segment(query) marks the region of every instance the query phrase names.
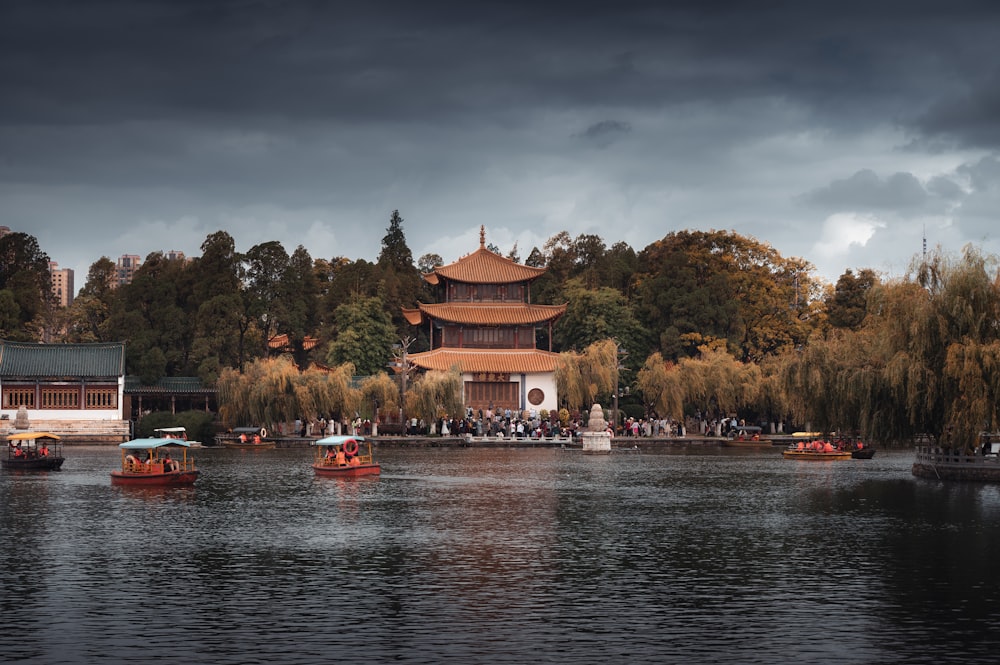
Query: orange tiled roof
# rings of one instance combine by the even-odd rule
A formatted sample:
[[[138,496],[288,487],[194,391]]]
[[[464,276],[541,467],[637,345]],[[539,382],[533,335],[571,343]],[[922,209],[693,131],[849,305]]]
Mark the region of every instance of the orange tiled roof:
[[[403,313],[409,323],[417,326],[425,317],[452,323],[471,325],[526,325],[543,323],[556,319],[565,313],[567,305],[533,305],[522,303],[452,303],[430,304],[418,303],[418,309],[404,309]]]
[[[546,269],[526,266],[499,255],[481,245],[479,249],[451,264],[437,268],[432,272],[424,275],[424,279],[432,284],[437,284],[441,277],[460,282],[480,284],[502,284],[533,280],[545,273]]]
[[[419,325],[422,320],[422,314],[420,308],[414,309],[402,308],[402,312],[405,319],[412,325]]]
[[[457,364],[463,372],[541,373],[553,372],[559,354],[535,349],[464,349],[440,348],[429,352],[410,354],[406,358],[422,369],[446,371]]]
[[[268,340],[268,346],[272,349],[291,349],[288,334],[280,334],[274,336]],[[303,344],[303,348],[307,351],[312,349],[319,343],[319,339],[307,335],[304,339]]]

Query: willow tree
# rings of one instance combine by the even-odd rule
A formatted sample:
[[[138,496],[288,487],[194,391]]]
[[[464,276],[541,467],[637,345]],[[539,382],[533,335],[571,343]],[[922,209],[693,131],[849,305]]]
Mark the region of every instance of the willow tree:
[[[660,353],[656,352],[648,358],[643,367],[639,370],[637,378],[637,385],[645,400],[659,416],[668,416],[676,420],[683,419],[685,391],[685,386],[680,373],[677,369],[677,364],[671,361],[665,361]]]
[[[228,426],[258,424],[274,429],[278,423],[289,422],[298,418],[313,418],[328,414],[333,415],[354,412],[360,403],[360,392],[349,386],[353,367],[349,364],[332,369],[313,367],[301,373],[289,357],[284,356],[276,359],[260,359],[250,364],[242,374],[234,369],[224,369],[217,383],[220,419]]]
[[[619,379],[618,347],[613,339],[605,339],[591,344],[581,353],[573,351],[560,353],[556,362],[555,375],[558,393],[563,403],[571,410],[587,410],[602,396],[611,396]]]
[[[360,389],[363,403],[376,405],[373,409],[373,418],[377,417],[378,407],[391,411],[399,408],[400,401],[399,396],[400,391],[399,385],[383,371],[364,379]]]
[[[355,369],[350,362],[333,367],[314,365],[300,375],[296,389],[301,416],[310,419],[327,418],[334,420],[344,421],[359,409],[363,397],[362,392],[352,386],[352,379]]]
[[[968,246],[957,260],[938,251],[922,262],[904,278],[873,287],[869,296],[867,315],[860,329],[812,341],[786,368],[785,391],[798,410],[820,424],[853,426],[875,443],[909,442],[919,435],[927,435],[940,444],[969,450],[977,444],[979,432],[997,428],[997,402],[1000,398],[1000,285],[996,269],[997,257],[987,257]]]
[[[833,329],[824,334],[817,333],[803,349],[786,352],[776,363],[774,374],[764,381],[767,386],[780,386],[781,401],[797,422],[813,429],[826,432],[833,431],[858,432],[864,422],[883,420],[890,415],[882,412],[887,402],[872,398],[880,395],[881,371],[870,361],[873,353],[871,331],[854,331],[846,329]],[[871,408],[878,411],[877,418]]]
[[[407,414],[423,419],[427,423],[432,423],[443,417],[460,417],[464,415],[462,376],[457,366],[448,371],[428,371],[417,379],[407,390],[405,402]]]
[[[968,245],[958,261],[937,251],[918,266],[912,279],[880,294],[876,305],[884,311],[895,311],[895,317],[883,315],[871,321],[877,328],[879,345],[876,349],[886,364],[885,381],[899,408],[907,414],[908,420],[900,430],[887,432],[893,435],[929,434],[944,445],[969,448],[976,445],[980,431],[995,429],[997,422],[996,405],[1000,395],[1000,291],[995,256],[987,257]],[[925,296],[918,298],[913,295],[914,285],[919,285]]]
[[[733,357],[721,344],[700,347],[698,356],[694,358],[684,358],[678,364],[676,370],[685,389],[684,399],[686,403],[706,413],[724,416],[752,404],[758,396],[762,379],[760,368],[754,363],[742,362]]]

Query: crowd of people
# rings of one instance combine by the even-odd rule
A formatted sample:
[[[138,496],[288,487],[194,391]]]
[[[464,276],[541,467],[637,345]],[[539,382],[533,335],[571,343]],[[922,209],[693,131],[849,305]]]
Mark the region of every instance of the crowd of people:
[[[574,438],[587,429],[587,423],[580,417],[571,418],[566,424],[561,423],[554,413],[544,419],[536,410],[514,411],[507,409],[475,409],[468,407],[464,419],[442,419],[438,421],[440,435],[511,438]],[[615,429],[611,423],[606,423],[608,432],[613,436],[630,437],[675,437],[684,435],[684,426],[668,418],[638,418],[626,417]]]
[[[572,438],[588,428],[583,416],[579,414],[564,424],[560,422],[555,412],[550,412],[544,419],[538,410],[530,409],[524,411],[496,408],[475,409],[467,406],[464,418],[439,418],[432,429],[422,418],[411,417],[389,430],[389,426],[381,422],[377,424],[378,432],[390,431],[394,433],[418,436],[434,433],[443,436],[459,436],[517,438]],[[608,423],[608,432],[618,437],[645,437],[668,438],[686,436],[686,425],[671,418],[643,418],[625,417],[623,412],[621,421],[615,429]],[[334,420],[321,419],[315,420],[297,419],[292,426],[294,432],[303,437],[320,437],[337,433]],[[357,416],[343,427],[343,433],[360,436],[373,436],[376,426],[371,419]],[[702,433],[713,428],[714,423],[703,422]],[[279,424],[278,431],[286,429]]]

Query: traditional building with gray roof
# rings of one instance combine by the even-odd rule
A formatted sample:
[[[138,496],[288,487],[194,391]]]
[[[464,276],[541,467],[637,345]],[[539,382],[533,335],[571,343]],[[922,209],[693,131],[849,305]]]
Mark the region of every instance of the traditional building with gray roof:
[[[124,418],[125,342],[82,344],[39,344],[0,340],[0,429],[5,433],[13,431],[19,410],[26,413],[31,429],[49,431],[63,435],[96,440],[126,440],[129,435],[129,422]]]

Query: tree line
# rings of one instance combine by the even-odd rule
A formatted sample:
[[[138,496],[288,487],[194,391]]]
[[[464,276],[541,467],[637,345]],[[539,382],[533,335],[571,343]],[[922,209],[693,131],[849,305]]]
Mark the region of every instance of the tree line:
[[[938,251],[917,260],[904,277],[887,281],[871,269],[847,270],[832,286],[813,276],[813,266],[801,258],[786,258],[768,244],[729,231],[674,231],[637,252],[621,241],[609,247],[598,235],[557,233],[522,262],[547,270],[532,286],[533,303],[568,305],[548,341],[540,330],[539,346],[561,352],[556,379],[563,408],[585,412],[594,401],[609,403],[617,386],[630,414],[680,418],[698,413],[713,417],[736,416],[753,422],[787,422],[816,429],[856,432],[878,442],[906,441],[919,433],[971,447],[978,431],[994,429],[1000,362],[997,261],[969,247],[957,258]],[[127,341],[127,372],[149,384],[164,376],[198,376],[208,385],[218,384],[222,416],[229,396],[245,407],[256,402],[234,384],[265,367],[286,379],[281,392],[271,386],[269,395],[290,394],[286,409],[353,412],[373,402],[430,418],[463,408],[447,391],[462,388],[455,376],[427,376],[411,385],[405,403],[391,395],[389,370],[402,338],[415,335],[409,352],[427,350],[426,330],[415,331],[402,317],[402,309],[434,298],[420,275],[445,262],[435,253],[412,259],[398,211],[392,213],[376,262],[345,257],[313,258],[301,244],[290,253],[276,240],[239,253],[230,234],[220,230],[206,237],[199,256],[183,261],[150,253],[129,284],[115,288],[115,264],[104,256],[91,265],[85,285],[69,309],[54,308],[48,287],[48,258],[30,235],[14,233],[0,238],[0,333],[6,338],[72,342]],[[316,391],[309,370],[345,384]],[[373,377],[365,386],[352,385],[347,376]],[[298,375],[275,363],[285,355]],[[521,261],[516,245],[504,255]]]

